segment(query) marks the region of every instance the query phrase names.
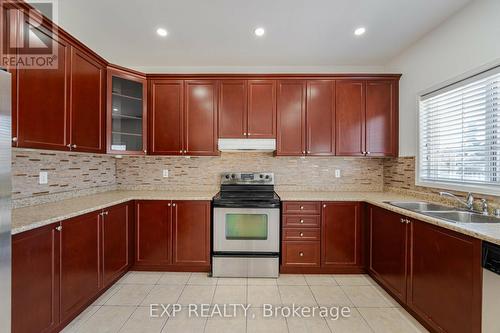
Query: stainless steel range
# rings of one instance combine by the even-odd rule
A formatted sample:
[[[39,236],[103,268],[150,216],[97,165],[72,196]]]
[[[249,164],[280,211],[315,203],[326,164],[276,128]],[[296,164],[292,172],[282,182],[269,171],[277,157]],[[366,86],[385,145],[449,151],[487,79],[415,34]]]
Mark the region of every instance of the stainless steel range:
[[[223,173],[221,177],[221,191],[213,198],[213,234],[212,273],[213,277],[279,277],[280,222],[280,198],[274,191],[274,173]]]

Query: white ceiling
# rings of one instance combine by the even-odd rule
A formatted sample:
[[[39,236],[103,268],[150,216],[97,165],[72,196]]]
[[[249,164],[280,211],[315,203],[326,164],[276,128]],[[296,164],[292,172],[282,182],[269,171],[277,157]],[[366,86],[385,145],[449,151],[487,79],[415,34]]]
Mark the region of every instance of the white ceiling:
[[[465,5],[469,0],[135,0],[59,0],[58,22],[61,26],[112,63],[152,72],[169,71],[232,71],[258,70],[277,71],[284,69],[300,71],[319,71],[343,68],[348,71],[362,66],[375,69],[381,67],[389,60]],[[252,35],[256,26],[265,26],[266,34],[262,39]],[[357,26],[366,26],[367,32],[361,37],[354,37],[353,32]],[[165,39],[155,33],[158,27],[165,27],[170,34]]]

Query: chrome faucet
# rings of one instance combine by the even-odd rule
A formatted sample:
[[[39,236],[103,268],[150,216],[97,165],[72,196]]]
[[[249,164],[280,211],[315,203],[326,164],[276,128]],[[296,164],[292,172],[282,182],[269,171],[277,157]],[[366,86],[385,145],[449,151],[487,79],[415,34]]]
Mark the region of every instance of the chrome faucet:
[[[459,202],[459,203],[463,205],[468,209],[466,210],[473,211],[474,209],[473,205],[474,203],[474,198],[471,192],[467,193],[466,198],[465,196],[465,201],[461,199],[455,195],[451,193],[447,192],[439,192],[439,195],[443,196],[447,196],[452,198]]]
[[[481,199],[482,214],[485,215],[489,215],[488,207],[488,203],[486,199],[482,198],[484,199]]]

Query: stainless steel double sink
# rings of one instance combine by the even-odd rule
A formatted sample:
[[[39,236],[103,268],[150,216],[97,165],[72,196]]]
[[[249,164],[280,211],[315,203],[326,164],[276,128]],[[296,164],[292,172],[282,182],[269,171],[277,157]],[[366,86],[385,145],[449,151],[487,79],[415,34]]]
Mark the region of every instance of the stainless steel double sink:
[[[471,211],[462,210],[438,204],[418,201],[412,202],[407,202],[389,201],[388,204],[425,215],[445,220],[456,223],[500,223],[500,218],[493,216],[485,215]]]

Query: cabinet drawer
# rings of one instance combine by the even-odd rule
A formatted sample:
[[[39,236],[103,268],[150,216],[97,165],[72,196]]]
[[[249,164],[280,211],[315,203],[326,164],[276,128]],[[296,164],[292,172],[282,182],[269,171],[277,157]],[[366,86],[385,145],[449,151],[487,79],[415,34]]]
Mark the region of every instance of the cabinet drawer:
[[[302,201],[304,202],[296,201],[298,202],[293,201],[283,202],[283,214],[304,214],[313,215],[320,214],[321,207],[320,202],[310,201]]]
[[[301,227],[299,228],[308,227],[319,228],[320,226],[320,215],[316,216],[288,215],[284,215],[283,218],[283,226],[286,227]]]
[[[319,267],[320,265],[320,242],[296,242],[284,241],[283,244],[283,266]]]
[[[320,241],[320,229],[318,228],[312,229],[314,228],[286,228],[284,229],[283,230],[283,240],[288,241]]]

